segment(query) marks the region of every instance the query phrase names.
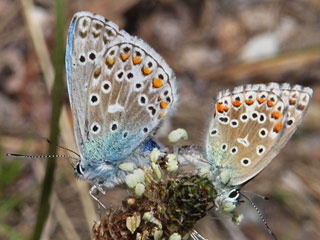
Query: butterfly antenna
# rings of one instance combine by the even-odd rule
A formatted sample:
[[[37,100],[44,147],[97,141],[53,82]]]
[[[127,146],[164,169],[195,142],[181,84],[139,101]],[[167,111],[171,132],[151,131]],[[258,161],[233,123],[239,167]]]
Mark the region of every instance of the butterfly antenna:
[[[25,155],[12,153],[8,153],[5,155],[9,157],[20,158],[30,158],[34,159],[43,158],[64,158],[71,159],[79,161],[81,159],[72,156],[66,155]]]
[[[44,140],[46,140],[48,144],[49,144],[53,145],[57,147],[65,150],[75,154],[76,155],[80,158],[81,156],[76,152],[63,146],[58,145],[52,142],[47,138],[44,138]]]
[[[259,194],[254,192],[248,191],[244,191],[246,190],[242,191],[243,192],[247,193],[252,194],[264,200],[270,200],[270,198]]]
[[[258,214],[266,227],[267,228],[270,235],[276,240],[277,240],[277,238],[275,234],[274,234],[269,226],[266,221],[264,217],[260,211],[257,207],[252,200],[251,200],[246,196],[242,193],[240,194],[251,204]]]

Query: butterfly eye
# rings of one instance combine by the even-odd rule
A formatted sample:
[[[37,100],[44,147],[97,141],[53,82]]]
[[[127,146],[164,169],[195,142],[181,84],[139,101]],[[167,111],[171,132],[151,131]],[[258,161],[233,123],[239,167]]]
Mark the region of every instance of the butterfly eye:
[[[84,173],[84,169],[79,162],[78,162],[75,167],[76,168],[74,168],[76,173],[79,175],[83,175]]]
[[[228,198],[234,201],[238,199],[240,195],[239,193],[239,189],[234,189],[230,191],[228,195]]]

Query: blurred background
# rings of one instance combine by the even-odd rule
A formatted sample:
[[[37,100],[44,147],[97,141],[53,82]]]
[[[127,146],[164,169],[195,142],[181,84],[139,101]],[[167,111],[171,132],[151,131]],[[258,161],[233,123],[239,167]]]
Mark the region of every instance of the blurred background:
[[[271,200],[265,201],[255,195],[247,193],[264,215],[272,229],[281,240],[320,239],[320,47],[320,2],[316,0],[126,0],[119,1],[104,0],[80,1],[65,1],[66,20],[65,25],[65,40],[70,21],[74,13],[81,10],[91,11],[100,14],[113,21],[130,33],[139,36],[160,53],[176,73],[180,100],[176,114],[164,124],[159,134],[164,140],[170,130],[181,127],[188,131],[190,139],[183,144],[203,144],[215,97],[220,90],[250,83],[286,82],[312,87],[314,91],[313,100],[302,124],[284,149],[262,173],[245,186],[244,190],[268,196]],[[41,137],[49,137],[51,110],[50,85],[54,77],[52,58],[56,35],[55,0],[0,0],[0,190],[0,239],[28,239],[34,227],[44,171],[44,159],[10,159],[5,156],[7,152],[41,154],[46,154],[48,145]],[[89,239],[94,222],[99,220],[95,205],[89,197],[87,184],[75,179],[69,159],[58,159],[49,217],[42,239]],[[243,203],[238,210],[244,214],[244,220],[240,226],[235,226],[228,214],[218,214],[214,212],[197,224],[198,231],[209,240],[222,239],[242,240],[257,239],[272,239],[256,211],[247,203]],[[60,144],[75,150],[67,91],[65,87],[65,105],[60,124],[62,132]],[[126,194],[115,189],[108,191],[108,198],[116,205]]]

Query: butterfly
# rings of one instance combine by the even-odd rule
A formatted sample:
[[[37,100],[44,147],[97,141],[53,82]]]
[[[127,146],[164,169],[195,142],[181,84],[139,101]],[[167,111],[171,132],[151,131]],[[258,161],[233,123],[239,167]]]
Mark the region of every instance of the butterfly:
[[[161,121],[171,113],[177,102],[178,97],[175,85],[176,79],[174,73],[161,56],[142,40],[123,31],[114,23],[99,15],[88,12],[78,12],[73,17],[69,29],[66,51],[66,64],[67,82],[69,97],[73,118],[75,138],[80,154],[80,158],[74,167],[75,175],[93,185],[93,189],[111,188],[124,182],[126,171],[118,166],[127,163],[133,168],[144,166],[150,163],[149,156],[153,148],[161,148],[160,144],[152,138]]]
[[[181,148],[179,152],[179,158],[180,162],[188,162],[195,166],[203,169],[207,169],[208,175],[212,180],[214,186],[217,191],[217,197],[215,201],[215,206],[219,209],[227,209],[227,211],[233,211],[239,201],[241,194],[240,190],[242,186],[259,174],[272,160],[280,151],[284,147],[301,123],[311,101],[313,92],[311,88],[298,85],[292,87],[286,83],[280,85],[276,83],[270,83],[269,85],[261,84],[248,85],[236,87],[232,91],[226,90],[219,93],[214,105],[214,109],[207,132],[204,146],[196,147],[196,146]],[[268,229],[269,233],[275,237],[261,214],[254,204],[248,199],[258,212]],[[193,231],[192,236],[195,239],[204,239],[200,235]]]
[[[215,105],[213,116],[207,132],[205,147],[206,157],[210,167],[210,172],[216,186],[220,193],[216,203],[221,206],[226,201],[237,202],[240,195],[239,188],[256,176],[265,168],[287,143],[302,121],[305,114],[311,101],[313,90],[310,88],[297,85],[293,87],[286,83],[280,85],[276,83],[272,83],[268,85],[260,84],[241,86],[236,88],[231,91],[227,90],[219,93]]]

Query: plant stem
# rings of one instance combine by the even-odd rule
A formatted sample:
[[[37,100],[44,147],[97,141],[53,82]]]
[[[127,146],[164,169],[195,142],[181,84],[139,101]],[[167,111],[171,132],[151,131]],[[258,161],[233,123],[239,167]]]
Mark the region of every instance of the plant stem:
[[[63,0],[56,0],[56,33],[55,56],[55,79],[52,91],[52,110],[50,132],[50,140],[54,143],[58,143],[59,129],[59,121],[63,100],[64,93],[63,89],[64,85],[63,78],[64,54],[64,34],[65,12],[64,4]],[[49,201],[53,186],[54,178],[54,172],[56,164],[56,158],[48,158],[47,161],[45,176],[42,186],[41,198],[37,214],[37,219],[31,240],[36,240],[40,239],[42,233],[50,210],[50,205]],[[57,150],[54,144],[49,144],[48,155],[55,155]]]

